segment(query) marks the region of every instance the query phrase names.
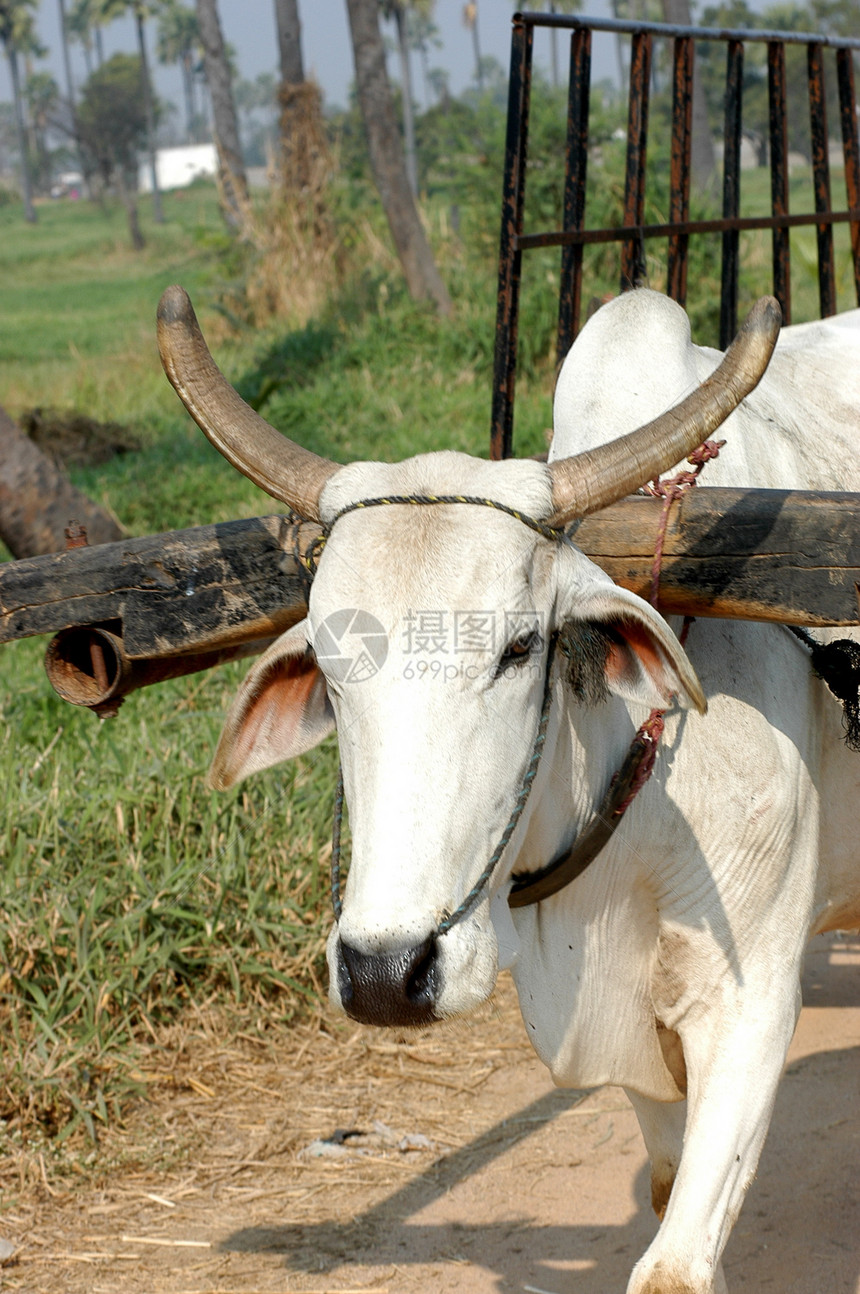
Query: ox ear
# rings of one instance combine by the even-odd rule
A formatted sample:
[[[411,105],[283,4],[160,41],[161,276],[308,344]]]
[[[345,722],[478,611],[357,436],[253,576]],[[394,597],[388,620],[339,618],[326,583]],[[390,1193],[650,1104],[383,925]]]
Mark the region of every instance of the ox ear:
[[[571,654],[571,676],[575,690],[587,701],[608,691],[628,701],[639,702],[652,708],[666,708],[675,697],[685,707],[692,706],[704,714],[708,706],[698,678],[675,634],[661,616],[647,603],[633,593],[619,587],[580,554],[576,555],[593,570],[593,578],[584,579],[581,567],[571,579],[562,578],[559,594],[559,623],[564,625],[560,641]]]
[[[209,773],[209,784],[218,789],[227,789],[245,777],[312,749],[334,728],[335,722],[324,679],[306,637],[306,621],[302,621],[274,642],[254,665],[244,681],[227,717]]]

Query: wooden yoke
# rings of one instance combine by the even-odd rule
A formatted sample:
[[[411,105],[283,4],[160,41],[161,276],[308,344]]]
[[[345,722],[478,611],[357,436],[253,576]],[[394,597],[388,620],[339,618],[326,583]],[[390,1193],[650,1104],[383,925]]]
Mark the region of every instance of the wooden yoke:
[[[45,633],[57,635],[49,647],[46,665],[52,684],[65,699],[112,713],[121,697],[139,687],[258,652],[305,615],[308,581],[296,557],[305,552],[321,528],[276,515],[164,533],[0,565],[0,642]],[[818,627],[857,624],[860,575],[860,494],[708,488],[691,491],[670,509],[660,576],[658,607],[663,613],[746,619]],[[619,584],[648,599],[662,500],[635,495],[588,517],[572,532],[575,543]]]
[[[670,510],[659,580],[658,609],[664,614],[751,620],[818,627],[858,624],[857,586],[860,581],[860,495],[853,493],[719,488],[689,490]],[[655,538],[662,501],[637,495],[584,520],[573,536],[575,544],[620,585],[649,600]]]

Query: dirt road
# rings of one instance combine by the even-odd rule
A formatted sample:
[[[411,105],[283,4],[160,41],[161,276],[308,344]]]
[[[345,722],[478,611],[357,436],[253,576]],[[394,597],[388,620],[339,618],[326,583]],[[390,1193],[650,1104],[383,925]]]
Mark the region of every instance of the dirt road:
[[[509,982],[481,1020],[397,1038],[327,1020],[267,1046],[247,1037],[219,1046],[204,1027],[184,1044],[173,1069],[175,1085],[137,1115],[124,1139],[160,1156],[162,1167],[108,1172],[101,1184],[55,1193],[26,1188],[0,1213],[0,1234],[17,1245],[16,1260],[0,1272],[0,1286],[33,1294],[265,1294],[275,1291],[375,1291],[379,1294],[488,1294],[501,1290],[549,1294],[622,1294],[631,1268],[654,1232],[645,1155],[634,1116],[620,1091],[558,1092],[528,1048]],[[860,1294],[860,940],[830,937],[817,941],[808,958],[804,1008],[761,1167],[727,1252],[726,1268],[731,1294]]]

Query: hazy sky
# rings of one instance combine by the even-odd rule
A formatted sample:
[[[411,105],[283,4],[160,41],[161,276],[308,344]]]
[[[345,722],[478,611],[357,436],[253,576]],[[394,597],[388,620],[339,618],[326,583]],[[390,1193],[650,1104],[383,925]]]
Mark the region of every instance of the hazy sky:
[[[344,105],[354,73],[345,0],[299,0],[306,71],[317,79],[329,105]],[[241,77],[253,80],[260,72],[276,72],[277,54],[273,0],[219,0],[218,5],[226,40],[235,48]],[[462,22],[463,0],[436,0],[435,19],[443,46],[430,52],[430,67],[444,67],[449,73],[454,94],[467,87],[474,74],[473,38]],[[540,3],[515,5],[509,0],[479,0],[479,36],[482,55],[493,55],[506,70],[509,64],[511,17],[516,7],[541,9]],[[65,93],[59,38],[59,0],[39,0],[38,23],[42,42],[50,49],[47,65]],[[155,24],[147,23],[149,46],[159,94],[181,104],[181,84],[178,71],[157,65],[154,56]],[[105,29],[105,54],[137,51],[132,20],[118,20]],[[614,64],[608,38],[603,38],[605,50],[595,49],[596,76],[612,75]],[[72,73],[78,85],[85,79],[85,66],[80,47],[72,45]],[[549,67],[549,37],[541,31],[536,38],[536,60]],[[11,89],[6,60],[0,60],[0,100],[11,100]],[[595,16],[607,16],[608,0],[590,0],[585,10]],[[413,71],[417,101],[423,106],[423,88],[417,60]],[[389,73],[397,80],[396,58],[389,56]],[[391,34],[390,24],[384,24],[383,30]]]

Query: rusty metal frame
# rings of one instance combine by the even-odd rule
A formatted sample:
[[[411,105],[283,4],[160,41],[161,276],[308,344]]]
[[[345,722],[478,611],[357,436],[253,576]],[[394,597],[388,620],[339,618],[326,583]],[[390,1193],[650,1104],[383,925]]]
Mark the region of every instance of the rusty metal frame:
[[[837,312],[832,226],[846,222],[850,229],[856,297],[860,306],[860,160],[853,58],[860,50],[860,40],[794,32],[712,29],[533,13],[516,13],[513,22],[501,228],[491,432],[491,457],[500,458],[512,455],[519,291],[524,251],[559,246],[561,253],[557,346],[559,360],[565,354],[579,329],[582,303],[583,248],[590,244],[620,242],[620,288],[631,288],[643,274],[645,240],[667,238],[667,291],[677,302],[687,303],[687,246],[692,235],[722,234],[720,346],[727,347],[737,328],[740,232],[763,229],[772,231],[772,284],[786,321],[791,322],[789,229],[813,225],[817,232],[820,316]],[[570,33],[570,70],[562,229],[534,233],[525,229],[526,171],[534,30],[538,28],[560,28]],[[621,227],[588,229],[585,209],[592,37],[594,31],[631,36],[625,200]],[[722,42],[727,49],[722,217],[707,220],[690,220],[691,105],[695,46],[699,42]],[[745,46],[756,43],[767,45],[771,187],[771,216],[740,217],[740,152],[742,132],[742,87]],[[673,72],[670,211],[667,224],[644,224],[651,58],[655,39],[671,40]],[[806,45],[815,210],[803,213],[789,213],[785,46]],[[826,112],[824,49],[835,51],[848,210],[832,211]]]

